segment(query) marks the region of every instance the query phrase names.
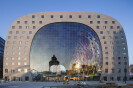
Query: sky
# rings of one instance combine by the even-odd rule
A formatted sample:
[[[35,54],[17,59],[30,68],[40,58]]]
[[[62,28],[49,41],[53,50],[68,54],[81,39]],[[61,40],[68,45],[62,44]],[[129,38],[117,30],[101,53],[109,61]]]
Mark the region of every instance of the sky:
[[[133,45],[133,27],[132,29],[133,21],[133,0],[0,0],[0,36],[5,39],[9,28],[13,21],[14,21],[18,18],[25,15],[38,12],[56,11],[79,11],[94,12],[104,14],[112,17],[119,21],[120,23],[123,27],[126,35],[128,47],[129,57],[129,64],[133,64],[133,51],[132,53]]]

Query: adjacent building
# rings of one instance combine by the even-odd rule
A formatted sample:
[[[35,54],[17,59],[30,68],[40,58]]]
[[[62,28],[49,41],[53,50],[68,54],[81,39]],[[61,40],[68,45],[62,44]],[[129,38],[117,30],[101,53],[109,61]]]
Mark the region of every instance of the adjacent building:
[[[4,39],[0,37],[0,79],[4,78],[3,77],[3,62],[4,52],[5,40]]]
[[[88,80],[92,80],[99,77],[103,78],[106,81],[122,81],[129,78],[129,67],[128,69],[129,64],[128,51],[126,38],[123,27],[121,25],[117,20],[109,16],[102,14],[90,12],[73,12],[40,12],[26,15],[19,18],[14,21],[11,25],[7,34],[5,46],[3,68],[3,76],[5,79],[16,80],[33,80],[32,71],[34,70],[38,72],[48,72],[49,74],[49,69],[51,65],[49,65],[52,56],[55,55],[58,59],[62,68],[63,72],[68,72],[63,74],[71,76],[79,77],[83,78],[84,77],[88,77],[93,76],[92,79],[88,78]],[[74,63],[77,71],[73,72],[73,67]],[[79,73],[80,74],[76,73],[81,70],[83,71]],[[124,69],[126,69],[126,77],[125,74]],[[76,75],[70,75],[74,73]],[[50,76],[55,77],[56,76]]]
[[[129,74],[132,75],[133,75],[133,67],[132,63],[129,67]]]

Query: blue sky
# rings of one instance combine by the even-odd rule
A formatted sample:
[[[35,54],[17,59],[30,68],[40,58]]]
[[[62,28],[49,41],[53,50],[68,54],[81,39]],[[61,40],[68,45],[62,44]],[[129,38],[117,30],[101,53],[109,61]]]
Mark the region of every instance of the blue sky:
[[[116,19],[120,22],[123,27],[124,28],[127,39],[129,55],[129,63],[132,64],[133,64],[133,51],[132,53],[133,45],[133,27],[132,29],[133,21],[133,0],[0,0],[0,36],[5,39],[9,28],[12,22],[18,18],[25,15],[38,12],[55,11],[80,11],[95,12],[105,14],[110,16]]]

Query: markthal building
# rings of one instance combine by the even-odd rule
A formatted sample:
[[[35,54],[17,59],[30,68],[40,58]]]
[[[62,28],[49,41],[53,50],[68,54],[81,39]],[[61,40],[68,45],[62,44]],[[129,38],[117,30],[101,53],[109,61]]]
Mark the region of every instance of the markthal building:
[[[90,12],[39,12],[23,16],[15,20],[11,25],[7,34],[4,55],[3,76],[7,81],[7,79],[19,81],[52,81],[56,79],[62,81],[66,79],[73,80],[82,80],[93,81],[101,79],[104,79],[104,81],[119,81],[128,80],[129,77],[128,72],[129,61],[128,58],[128,53],[126,37],[123,29],[120,23],[115,19],[109,16],[102,14]]]

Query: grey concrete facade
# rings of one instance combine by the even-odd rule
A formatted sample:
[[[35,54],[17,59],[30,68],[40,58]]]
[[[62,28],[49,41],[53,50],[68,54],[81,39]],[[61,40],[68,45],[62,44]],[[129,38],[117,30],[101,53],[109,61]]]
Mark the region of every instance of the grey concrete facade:
[[[128,51],[126,37],[123,29],[120,23],[115,19],[109,16],[102,14],[90,12],[37,12],[39,13],[35,13],[23,16],[15,20],[11,25],[7,34],[5,46],[4,56],[3,75],[4,78],[14,80],[14,77],[17,77],[17,80],[25,80],[25,77],[29,77],[29,80],[31,80],[30,69],[30,49],[32,42],[32,40],[37,31],[42,27],[48,24],[58,22],[75,22],[84,24],[92,28],[97,34],[100,40],[102,48],[103,61],[102,72],[102,77],[106,79],[107,76],[107,81],[123,81],[125,74],[124,70],[125,66],[127,70],[126,76],[128,77],[129,68]],[[70,19],[69,16],[73,16]]]

